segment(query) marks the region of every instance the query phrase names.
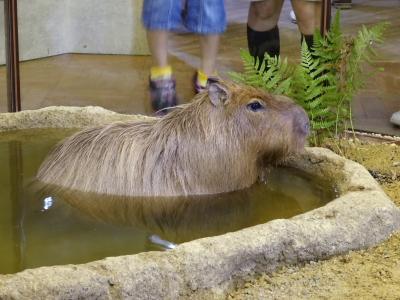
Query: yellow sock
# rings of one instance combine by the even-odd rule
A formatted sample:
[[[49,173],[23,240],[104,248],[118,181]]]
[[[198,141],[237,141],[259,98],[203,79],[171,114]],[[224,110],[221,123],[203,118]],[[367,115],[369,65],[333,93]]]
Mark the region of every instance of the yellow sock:
[[[172,76],[172,69],[170,65],[163,67],[152,67],[150,70],[150,75],[151,79],[162,78],[167,78]]]
[[[199,70],[197,72],[197,84],[198,84],[203,87],[206,87],[207,85],[208,77],[203,71]]]

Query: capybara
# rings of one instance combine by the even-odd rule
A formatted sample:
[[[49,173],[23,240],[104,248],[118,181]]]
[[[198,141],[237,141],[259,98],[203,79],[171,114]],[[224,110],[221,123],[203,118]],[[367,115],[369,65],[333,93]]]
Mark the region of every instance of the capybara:
[[[171,196],[221,193],[240,189],[250,186],[256,181],[262,166],[266,161],[274,163],[303,148],[309,129],[308,117],[303,109],[284,96],[274,96],[258,89],[229,82],[212,83],[208,90],[195,96],[192,102],[175,108],[162,118],[152,118],[142,121],[120,122],[84,130],[68,138],[58,145],[46,159],[38,171],[37,178],[43,182],[82,191],[113,195],[136,196]]]

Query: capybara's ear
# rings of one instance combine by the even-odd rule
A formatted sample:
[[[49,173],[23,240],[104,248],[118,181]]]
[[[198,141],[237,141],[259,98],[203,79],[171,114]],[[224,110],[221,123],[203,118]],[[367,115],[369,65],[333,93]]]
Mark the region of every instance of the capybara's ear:
[[[221,84],[219,83],[211,83],[208,89],[208,93],[211,103],[215,106],[217,106],[225,104],[229,98],[229,93],[227,88]]]
[[[274,95],[275,99],[282,102],[294,103],[293,99],[290,98],[286,96],[282,95]]]

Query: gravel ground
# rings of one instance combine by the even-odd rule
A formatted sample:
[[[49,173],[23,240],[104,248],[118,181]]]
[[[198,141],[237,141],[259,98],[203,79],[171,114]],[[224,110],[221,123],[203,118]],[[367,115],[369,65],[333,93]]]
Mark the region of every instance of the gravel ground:
[[[345,299],[400,299],[400,231],[390,237],[387,241],[371,249],[351,252],[346,255],[336,257],[323,261],[312,262],[302,266],[285,267],[271,274],[263,274],[240,285],[228,295],[226,299]],[[396,204],[400,207],[400,146],[388,143],[375,143],[349,140],[341,142],[341,151],[335,151],[336,145],[327,143],[325,146],[346,157],[360,163],[366,167]]]

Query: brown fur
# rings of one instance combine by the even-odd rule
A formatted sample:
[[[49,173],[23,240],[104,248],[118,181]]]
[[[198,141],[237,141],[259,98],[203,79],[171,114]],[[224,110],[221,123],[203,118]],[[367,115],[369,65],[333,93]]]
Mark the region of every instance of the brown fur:
[[[137,196],[171,196],[197,194],[212,194],[241,189],[249,186],[257,180],[262,159],[274,162],[303,147],[307,133],[297,129],[308,122],[304,111],[286,98],[281,96],[272,96],[259,90],[230,83],[222,83],[217,94],[219,103],[215,101],[215,93],[210,91],[197,95],[191,103],[177,107],[163,118],[131,122],[121,122],[85,130],[74,135],[58,145],[41,166],[37,176],[40,181],[78,190],[114,195]],[[265,110],[256,112],[250,111],[246,106],[253,99],[260,99],[266,106]]]

